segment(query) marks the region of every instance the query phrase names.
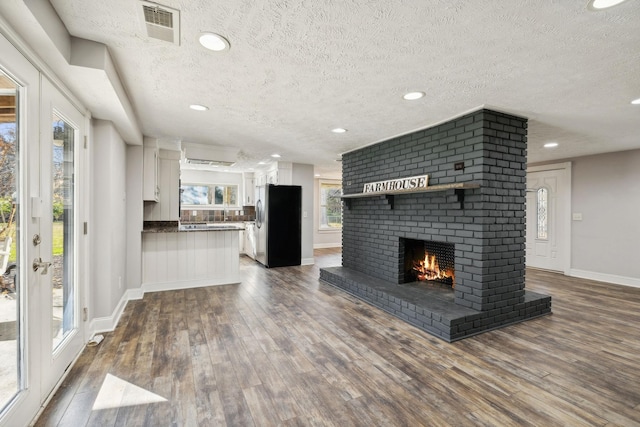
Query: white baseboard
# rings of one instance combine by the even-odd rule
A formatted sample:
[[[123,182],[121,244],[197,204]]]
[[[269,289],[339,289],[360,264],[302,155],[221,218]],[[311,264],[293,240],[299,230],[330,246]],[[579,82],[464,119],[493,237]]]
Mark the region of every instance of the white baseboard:
[[[126,305],[129,300],[141,299],[143,297],[143,293],[141,289],[130,289],[125,292],[118,303],[111,316],[94,318],[90,324],[90,330],[89,337],[92,337],[94,334],[104,332],[110,332],[114,330],[118,323]]]
[[[594,272],[590,271],[575,269],[571,269],[568,274],[572,277],[587,279],[615,284],[627,286],[640,288],[640,279],[603,273]]]
[[[302,258],[301,261],[301,265],[313,265],[315,262],[314,258]]]
[[[314,250],[315,249],[334,248],[340,248],[342,247],[342,243],[340,242],[338,243],[317,243],[313,245]]]

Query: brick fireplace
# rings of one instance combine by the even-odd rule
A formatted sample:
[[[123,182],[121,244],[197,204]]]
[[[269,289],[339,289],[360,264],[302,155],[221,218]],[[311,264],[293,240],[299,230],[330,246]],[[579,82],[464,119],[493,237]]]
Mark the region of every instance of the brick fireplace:
[[[343,243],[342,266],[321,269],[320,278],[448,342],[551,312],[551,297],[525,290],[526,119],[486,109],[482,109],[433,127],[366,147],[343,155],[343,189],[345,196],[343,212]],[[428,174],[429,191],[362,195],[364,183]],[[435,247],[444,254],[438,262],[440,269],[451,270],[451,279],[418,281],[412,267],[416,252],[433,252]],[[411,262],[404,256],[411,251]]]

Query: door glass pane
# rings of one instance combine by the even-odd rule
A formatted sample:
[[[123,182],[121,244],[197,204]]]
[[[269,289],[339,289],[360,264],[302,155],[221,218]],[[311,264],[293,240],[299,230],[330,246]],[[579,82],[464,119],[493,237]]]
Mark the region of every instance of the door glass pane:
[[[20,234],[19,220],[18,149],[19,124],[17,114],[18,86],[5,74],[0,69],[0,352],[2,359],[0,366],[0,408],[4,407],[21,388],[22,353],[20,295],[24,293],[19,291],[20,285],[18,272],[20,267],[18,245]]]
[[[76,129],[59,116],[54,113],[53,118],[53,144],[52,211],[53,218],[52,241],[52,262],[51,270],[53,298],[52,316],[53,335],[53,350],[57,348],[68,333],[74,329],[76,325],[74,298],[75,298],[74,244],[75,240],[74,219],[74,154]]]
[[[548,190],[545,188],[540,188],[537,192],[537,238],[543,240],[547,240],[547,230],[548,226],[547,222],[548,208]]]

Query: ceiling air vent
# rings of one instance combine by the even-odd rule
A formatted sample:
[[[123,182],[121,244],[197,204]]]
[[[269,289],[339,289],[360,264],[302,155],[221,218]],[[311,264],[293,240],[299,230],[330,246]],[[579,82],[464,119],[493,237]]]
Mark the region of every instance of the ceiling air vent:
[[[142,1],[140,12],[148,37],[153,38],[180,45],[180,26],[179,11],[175,9],[149,2]]]

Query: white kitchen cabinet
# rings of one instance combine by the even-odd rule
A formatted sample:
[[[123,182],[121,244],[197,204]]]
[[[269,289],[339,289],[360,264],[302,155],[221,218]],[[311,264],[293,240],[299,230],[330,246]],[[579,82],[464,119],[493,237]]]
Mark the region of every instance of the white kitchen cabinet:
[[[144,221],[178,221],[180,216],[179,209],[179,182],[180,178],[179,157],[180,153],[168,150],[159,150],[158,155],[158,170],[157,185],[158,189],[157,203],[146,203],[144,207]]]
[[[158,202],[159,198],[158,175],[159,163],[157,146],[144,146],[143,151],[143,200],[146,201]]]
[[[254,184],[256,186],[263,186],[267,184],[282,185],[292,185],[293,177],[292,171],[293,163],[289,162],[276,162],[269,167],[271,168],[265,171],[256,172]]]
[[[292,185],[292,162],[277,162],[271,166],[271,168],[265,173],[265,184],[284,185]]]
[[[276,169],[268,172],[266,177],[267,179],[267,184],[278,184],[278,170]]]
[[[284,185],[292,185],[293,181],[292,176],[292,170],[293,164],[290,162],[277,162],[277,181],[273,184]]]
[[[256,184],[255,178],[253,173],[244,173],[244,197],[242,205],[245,206],[255,206],[255,188]]]
[[[254,240],[255,224],[253,223],[245,223],[244,238],[244,254],[255,260],[255,252],[254,254],[255,248]]]

